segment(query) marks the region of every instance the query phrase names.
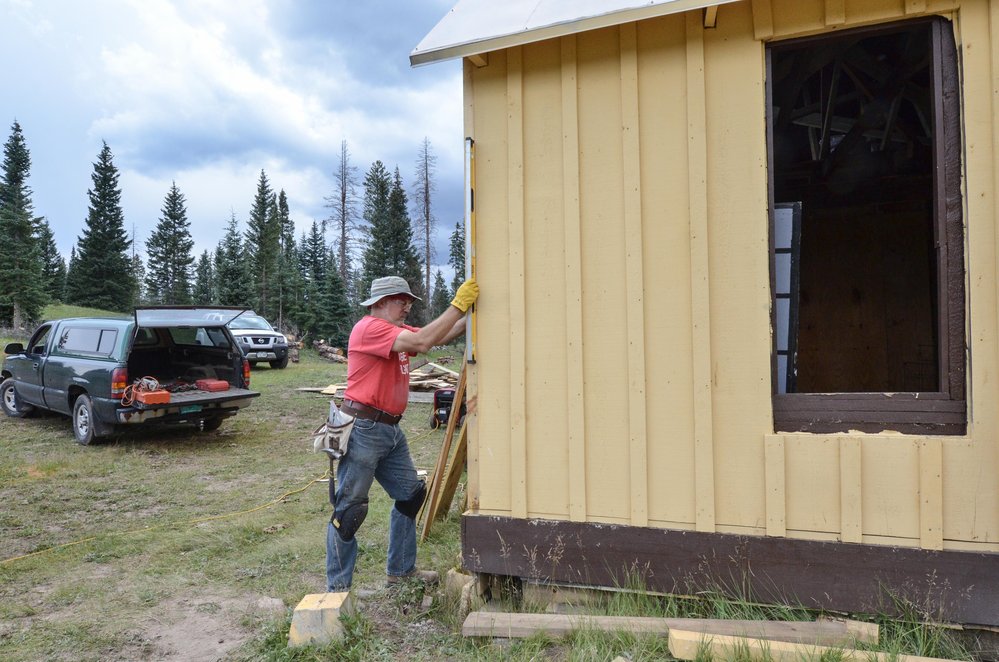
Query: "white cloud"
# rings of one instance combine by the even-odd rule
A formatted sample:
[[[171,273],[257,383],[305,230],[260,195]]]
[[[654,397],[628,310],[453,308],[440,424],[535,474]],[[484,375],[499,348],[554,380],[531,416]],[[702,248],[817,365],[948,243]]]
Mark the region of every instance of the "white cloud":
[[[127,225],[134,223],[142,243],[153,229],[171,180],[185,195],[198,251],[215,246],[233,209],[244,224],[262,167],[276,190],[285,189],[299,232],[328,214],[322,199],[333,191],[332,175],[342,140],[346,140],[360,180],[374,159],[382,160],[390,170],[398,166],[409,189],[419,146],[426,135],[437,155],[438,260],[446,257],[447,235],[461,214],[462,156],[461,66],[453,62],[411,71],[405,56],[423,35],[423,28],[413,28],[417,18],[430,29],[449,4],[401,5],[397,13],[360,5],[333,9],[325,2],[266,0],[106,0],[97,2],[0,0],[0,56],[31,62],[34,67],[0,108],[24,121],[32,155],[36,210],[51,219],[60,248],[67,253],[81,230],[88,200],[78,184],[65,191],[65,182],[86,177],[103,139],[109,143],[119,169]],[[29,85],[31,77],[49,86],[48,97]],[[9,34],[12,15],[21,26],[17,34]],[[46,136],[59,136],[60,144],[47,144]]]

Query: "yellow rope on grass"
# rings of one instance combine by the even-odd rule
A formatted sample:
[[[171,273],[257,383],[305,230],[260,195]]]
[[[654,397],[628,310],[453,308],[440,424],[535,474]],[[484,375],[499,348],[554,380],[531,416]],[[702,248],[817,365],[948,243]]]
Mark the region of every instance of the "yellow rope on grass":
[[[290,491],[267,503],[250,509],[215,515],[148,526],[122,532],[115,532],[92,536],[71,542],[59,544],[45,549],[14,557],[0,560],[0,566],[28,558],[92,541],[104,536],[123,535],[130,535],[184,524],[191,525],[228,518],[251,513],[268,508],[282,501],[292,495],[303,492],[314,484],[330,477],[329,470],[321,476],[312,480],[303,487]]]

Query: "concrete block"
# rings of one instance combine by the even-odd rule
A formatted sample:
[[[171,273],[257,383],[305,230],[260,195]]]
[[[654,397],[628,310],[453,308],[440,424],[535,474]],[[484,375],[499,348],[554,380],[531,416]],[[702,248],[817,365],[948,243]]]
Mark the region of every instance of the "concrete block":
[[[307,645],[322,645],[345,635],[339,616],[353,613],[353,603],[349,592],[305,595],[295,608],[289,633],[289,648]]]
[[[458,598],[462,593],[465,586],[475,581],[475,578],[471,575],[465,574],[452,568],[446,573],[444,586],[445,594],[454,599]]]

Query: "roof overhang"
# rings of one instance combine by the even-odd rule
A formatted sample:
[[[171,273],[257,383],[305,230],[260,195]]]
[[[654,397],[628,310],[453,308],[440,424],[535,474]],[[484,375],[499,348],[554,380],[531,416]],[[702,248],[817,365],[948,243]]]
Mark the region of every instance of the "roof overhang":
[[[424,38],[410,55],[411,66],[416,66],[449,59],[474,55],[548,39],[655,17],[725,4],[737,0],[576,0],[569,2],[562,0],[460,0]]]

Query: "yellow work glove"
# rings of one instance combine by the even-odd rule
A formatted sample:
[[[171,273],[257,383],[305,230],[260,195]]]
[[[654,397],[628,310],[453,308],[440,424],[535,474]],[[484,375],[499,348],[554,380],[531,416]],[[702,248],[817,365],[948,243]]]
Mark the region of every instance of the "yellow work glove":
[[[470,278],[463,283],[458,289],[451,303],[462,312],[466,312],[476,300],[479,294],[479,287],[474,278]]]

